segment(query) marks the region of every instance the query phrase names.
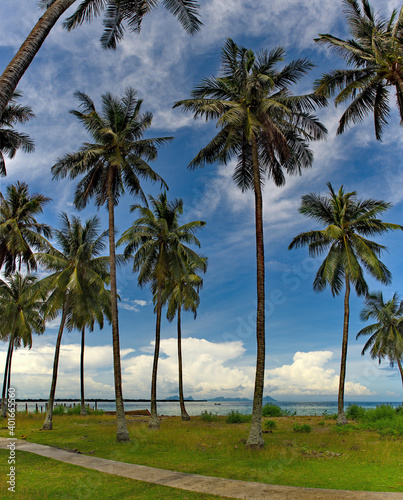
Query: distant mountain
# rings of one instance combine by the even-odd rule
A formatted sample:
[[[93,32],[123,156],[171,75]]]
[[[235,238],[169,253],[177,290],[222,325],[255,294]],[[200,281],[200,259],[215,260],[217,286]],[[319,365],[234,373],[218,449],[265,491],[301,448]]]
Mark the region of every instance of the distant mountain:
[[[246,398],[231,398],[217,397],[215,398],[207,400],[210,401],[244,401],[246,402],[251,401],[250,399]]]
[[[207,400],[209,401],[213,401],[222,402],[227,401],[232,402],[230,401],[249,402],[253,400],[246,398],[233,397],[235,398],[215,397],[217,398],[209,399]],[[263,398],[263,402],[272,402],[277,401],[269,396],[266,396]]]
[[[241,398],[237,397],[229,398],[224,397],[220,396],[222,397],[211,398],[213,399],[209,399],[206,401],[219,402],[225,402],[225,401],[229,402],[233,401],[240,402],[250,402],[253,400],[246,398]],[[173,396],[168,397],[164,400],[169,401],[179,401],[179,395],[175,395]],[[263,398],[263,402],[275,402],[276,400],[270,397],[270,396],[266,396]],[[194,401],[194,397],[191,396],[184,398],[186,402],[187,401]]]
[[[166,400],[178,401],[180,400],[179,396],[170,396],[172,397],[167,397]],[[192,396],[188,396],[190,397],[185,397],[184,400],[187,401],[192,401],[194,400]]]
[[[269,396],[264,396],[263,399],[263,401],[270,402],[275,402],[276,400]]]

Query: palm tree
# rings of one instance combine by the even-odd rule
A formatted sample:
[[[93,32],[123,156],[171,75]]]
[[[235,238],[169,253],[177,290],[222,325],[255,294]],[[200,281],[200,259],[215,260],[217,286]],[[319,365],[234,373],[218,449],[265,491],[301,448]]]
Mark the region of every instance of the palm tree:
[[[347,423],[344,411],[344,393],[349,323],[349,301],[351,284],[355,287],[358,296],[367,295],[368,287],[364,277],[364,269],[374,278],[385,284],[391,282],[391,275],[388,269],[378,258],[385,247],[365,237],[379,235],[391,230],[403,230],[403,226],[384,222],[377,217],[391,207],[390,203],[373,199],[359,200],[355,191],[345,193],[342,186],[337,194],[328,182],[329,196],[323,196],[313,193],[303,196],[299,212],[304,215],[326,226],[325,229],[301,233],[292,240],[289,249],[308,245],[310,255],[314,257],[328,252],[317,273],[313,285],[314,291],[322,291],[329,285],[333,296],[339,295],[345,285],[343,334],[338,399],[338,423],[343,424]]]
[[[146,201],[140,182],[141,178],[165,184],[161,177],[146,162],[157,158],[157,147],[173,138],[142,139],[144,132],[151,126],[152,113],[140,113],[143,100],[136,99],[136,90],[128,88],[121,100],[108,93],[102,96],[102,113],[98,113],[92,100],[85,94],[79,92],[74,95],[80,100],[83,111],[71,111],[81,121],[94,140],[93,144],[85,143],[78,152],[67,155],[56,163],[52,168],[54,178],[75,177],[85,174],[75,190],[75,206],[80,209],[85,207],[91,197],[95,197],[97,207],[107,204],[109,215],[109,239],[112,328],[113,342],[115,392],[117,419],[117,441],[125,441],[129,440],[124,410],[122,390],[117,299],[115,241],[114,207],[118,204],[120,195],[127,189],[131,195],[137,195]]]
[[[85,331],[87,327],[92,332],[96,321],[101,329],[103,329],[104,323],[104,315],[111,322],[111,299],[110,290],[103,288],[95,293],[93,288],[89,287],[82,296],[79,303],[76,302],[71,314],[67,319],[66,326],[69,331],[75,328],[81,332],[80,376],[80,384],[81,406],[80,412],[83,416],[88,413],[85,406],[84,375],[84,361],[85,339]],[[98,271],[105,283],[109,283],[109,262],[104,261],[105,268]]]
[[[133,255],[133,271],[139,271],[138,282],[140,286],[150,283],[154,298],[156,317],[156,328],[154,357],[152,374],[151,395],[151,414],[149,427],[156,429],[160,427],[157,414],[156,395],[157,372],[160,343],[161,317],[163,302],[163,293],[169,278],[179,280],[183,275],[187,275],[186,263],[192,259],[199,268],[205,267],[204,259],[184,243],[192,243],[200,247],[199,241],[193,234],[206,223],[202,221],[193,221],[180,226],[178,220],[183,211],[183,201],[177,198],[169,203],[165,192],[159,195],[157,199],[149,196],[153,210],[139,205],[132,205],[131,210],[139,210],[140,216],[129,229],[124,232],[117,245],[126,244],[124,255],[127,259]]]
[[[10,379],[13,350],[21,346],[32,348],[32,333],[43,334],[45,327],[42,311],[43,307],[43,298],[38,292],[38,286],[37,277],[30,275],[23,276],[17,272],[15,274],[4,279],[0,279],[0,315],[1,317],[0,332],[1,339],[9,339],[9,346],[6,361],[3,384],[1,407],[1,416],[5,418],[6,412],[6,394]]]
[[[109,261],[108,257],[98,256],[105,248],[104,240],[107,235],[106,231],[99,235],[99,221],[97,217],[89,218],[83,226],[80,219],[73,216],[70,222],[68,215],[63,212],[60,216],[60,229],[55,231],[55,237],[61,248],[61,252],[53,247],[46,253],[36,253],[37,260],[48,270],[54,272],[42,280],[42,289],[48,293],[46,312],[47,318],[53,318],[61,311],[62,315],[56,343],[51,387],[47,412],[43,426],[43,430],[52,430],[53,409],[56,387],[61,341],[66,322],[70,328],[77,325],[83,327],[88,323],[88,313],[83,312],[88,304],[96,310],[99,318],[101,305],[96,306],[95,302],[97,297],[103,296]]]
[[[395,9],[389,19],[375,14],[368,0],[361,0],[362,9],[357,0],[343,0],[345,14],[352,38],[347,40],[343,40],[329,34],[321,34],[315,41],[320,44],[328,46],[344,59],[349,67],[348,69],[338,69],[325,74],[315,82],[316,93],[327,96],[331,96],[337,93],[335,100],[336,106],[351,99],[352,101],[342,115],[340,119],[337,134],[341,134],[351,125],[362,121],[369,113],[373,112],[376,139],[381,140],[384,127],[388,122],[390,111],[389,105],[391,90],[395,89],[397,107],[403,124],[403,6],[398,13]]]
[[[178,355],[179,385],[179,396],[182,420],[191,420],[184,405],[183,382],[182,356],[181,331],[181,315],[182,309],[193,312],[195,319],[197,315],[197,309],[200,302],[200,298],[198,293],[203,284],[203,279],[196,273],[200,271],[206,272],[207,266],[207,259],[202,257],[203,265],[202,267],[193,260],[186,263],[186,272],[178,280],[171,276],[168,280],[162,298],[163,303],[168,302],[167,317],[170,323],[174,318],[177,314]]]
[[[34,144],[30,137],[26,134],[19,132],[14,129],[14,126],[17,122],[22,124],[26,122],[31,118],[35,116],[29,106],[23,106],[16,104],[16,100],[21,96],[21,92],[14,92],[11,97],[0,118],[0,176],[6,176],[6,169],[4,157],[5,153],[10,158],[14,158],[16,152],[20,149],[28,153],[35,151]]]
[[[105,48],[115,48],[117,43],[123,38],[126,23],[130,30],[139,33],[144,16],[150,12],[160,2],[157,0],[83,0],[78,6],[75,12],[67,20],[64,24],[68,31],[86,22],[90,22],[102,12],[105,12],[104,23],[105,31],[100,41]],[[38,4],[46,10],[34,27],[0,77],[0,116],[1,116],[22,77],[53,27],[59,19],[77,0],[40,0]],[[164,7],[177,18],[186,31],[194,35],[200,28],[201,24],[198,18],[199,4],[194,0],[162,0]]]
[[[48,244],[47,240],[51,235],[51,228],[46,224],[38,223],[35,216],[43,212],[43,206],[51,199],[37,193],[30,195],[27,183],[18,182],[14,185],[9,185],[5,197],[0,191],[0,270],[4,264],[5,274],[10,274],[15,272],[17,268],[21,271],[22,262],[26,265],[28,272],[35,271],[37,267],[33,253],[33,249],[38,250],[43,250]],[[17,260],[19,261],[18,267]]]
[[[372,359],[378,358],[380,364],[382,359],[387,357],[392,367],[396,361],[398,365],[403,385],[403,369],[402,365],[403,359],[403,301],[401,301],[396,292],[391,299],[386,302],[384,301],[382,292],[375,292],[366,296],[365,303],[365,307],[361,312],[360,318],[365,322],[372,318],[377,322],[364,328],[357,334],[356,338],[366,335],[370,335],[362,351],[362,356],[369,350]]]
[[[253,190],[255,197],[255,215],[257,262],[257,359],[252,422],[247,447],[264,447],[261,424],[265,361],[265,284],[262,187],[266,178],[272,178],[277,187],[285,183],[284,171],[290,174],[301,174],[301,169],[312,166],[313,156],[308,146],[309,141],[325,138],[326,130],[311,112],[317,107],[325,104],[325,99],[312,95],[293,96],[289,87],[300,80],[314,66],[306,59],[297,59],[278,71],[277,66],[285,57],[283,48],[275,48],[271,52],[263,51],[256,54],[228,39],[222,51],[222,64],[221,77],[204,79],[192,93],[192,98],[177,102],[174,107],[180,106],[184,111],[192,111],[195,117],[203,116],[207,119],[216,119],[220,132],[193,159],[188,167],[195,168],[219,161],[225,164],[234,157],[238,160],[232,177],[242,191]]]

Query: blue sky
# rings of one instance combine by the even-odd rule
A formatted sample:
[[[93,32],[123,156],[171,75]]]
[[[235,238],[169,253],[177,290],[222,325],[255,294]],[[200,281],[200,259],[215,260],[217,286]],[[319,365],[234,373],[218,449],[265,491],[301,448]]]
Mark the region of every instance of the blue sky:
[[[256,305],[255,276],[254,206],[252,193],[241,193],[231,179],[233,165],[212,165],[197,171],[187,171],[187,164],[215,133],[215,124],[196,120],[171,107],[175,101],[188,97],[191,89],[203,78],[219,73],[220,51],[227,37],[254,50],[283,46],[288,54],[285,63],[299,57],[309,57],[317,66],[294,90],[299,93],[309,92],[316,77],[332,67],[341,67],[343,62],[312,41],[321,32],[347,37],[340,0],[280,0],[247,2],[243,0],[202,0],[201,18],[204,24],[199,34],[190,38],[162,7],[146,17],[140,37],[128,32],[116,51],[104,51],[98,42],[103,28],[99,21],[68,33],[59,24],[52,31],[20,83],[24,103],[31,105],[37,117],[21,128],[35,140],[37,150],[31,155],[20,154],[7,164],[8,177],[0,180],[1,191],[17,180],[28,182],[31,190],[52,197],[41,220],[56,228],[60,211],[77,215],[72,204],[75,181],[52,181],[50,169],[58,157],[75,150],[87,139],[82,127],[68,111],[78,106],[72,94],[77,90],[88,93],[97,105],[105,92],[121,95],[128,86],[136,88],[144,109],[154,114],[149,136],[176,136],[172,143],[162,148],[153,167],[169,183],[169,196],[184,198],[183,221],[199,219],[208,222],[199,235],[203,253],[209,261],[196,322],[190,314],[183,319],[185,394],[201,399],[219,396],[252,398],[256,347],[254,322]],[[288,244],[297,233],[314,228],[311,222],[298,214],[301,195],[311,192],[325,193],[328,180],[338,189],[342,183],[347,191],[356,190],[360,198],[376,197],[393,203],[394,207],[385,214],[384,221],[402,223],[402,132],[397,114],[393,112],[382,143],[375,141],[371,117],[337,138],[335,132],[341,111],[331,104],[318,115],[329,131],[328,141],[311,145],[315,153],[314,167],[299,177],[288,177],[285,187],[277,188],[267,181],[264,193],[264,206],[267,312],[267,365],[265,394],[284,401],[336,400],[343,315],[343,298],[332,298],[330,291],[315,294],[311,286],[319,262],[308,257],[307,250],[287,251]],[[122,299],[119,314],[125,399],[149,397],[155,319],[149,290],[137,288],[137,278],[129,266],[118,271],[118,287]],[[356,333],[365,325],[358,319],[363,299],[352,296],[346,395],[347,400],[400,401],[403,393],[398,369],[361,356],[362,343],[355,340]],[[35,337],[31,351],[21,349],[14,354],[13,382],[19,397],[48,397],[58,323],[55,319],[42,337]],[[0,9],[0,71],[5,67],[41,14],[34,1],[3,0]],[[110,327],[87,335],[86,368],[87,397],[113,397],[111,334]],[[56,397],[76,397],[79,392],[79,334],[65,331]],[[163,322],[158,397],[177,395],[176,323]],[[370,290],[383,290],[387,298],[399,290],[403,275],[400,253],[403,235],[395,233],[378,240],[390,249],[382,258],[393,274],[392,286],[383,287],[369,279]],[[116,225],[120,235],[134,219],[128,207],[138,201],[125,194],[116,211]],[[78,214],[83,220],[97,213],[106,229],[107,213],[91,204]],[[374,8],[389,16],[399,2],[372,0]],[[158,186],[144,184],[145,192],[158,195]],[[0,345],[0,366],[4,366],[6,346]]]

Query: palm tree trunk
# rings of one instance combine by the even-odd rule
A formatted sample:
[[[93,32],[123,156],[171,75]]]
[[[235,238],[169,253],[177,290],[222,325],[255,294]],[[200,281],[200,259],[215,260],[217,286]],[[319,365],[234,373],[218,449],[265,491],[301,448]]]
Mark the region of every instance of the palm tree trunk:
[[[7,382],[9,378],[9,372],[11,365],[11,361],[13,349],[13,335],[10,335],[10,340],[7,354],[5,368],[3,384],[2,392],[1,409],[1,418],[5,418],[7,414],[6,396],[7,392]]]
[[[85,326],[83,326],[82,330],[81,343],[81,347],[80,368],[80,377],[81,399],[81,407],[80,414],[83,416],[87,415],[87,411],[85,407],[84,388],[84,359],[85,337]]]
[[[402,387],[403,385],[403,369],[402,364],[399,358],[397,358],[397,362],[399,369],[402,381]]]
[[[178,323],[177,325],[178,339],[178,356],[179,378],[179,393],[181,413],[182,420],[187,421],[191,419],[187,412],[185,407],[183,389],[183,381],[182,358],[181,334],[181,307],[179,304],[178,311],[177,319]]]
[[[56,0],[46,11],[36,24],[12,60],[6,68],[0,78],[0,116],[1,116],[18,84],[23,75],[42,45],[47,36],[60,17],[76,0]]]
[[[151,394],[151,414],[150,418],[149,427],[153,429],[158,429],[160,428],[157,412],[157,405],[156,401],[157,397],[156,391],[157,387],[157,374],[160,344],[161,317],[162,311],[162,301],[161,297],[162,293],[161,286],[162,285],[158,284],[157,295],[157,309],[156,326],[155,345],[153,365],[152,375]]]
[[[56,343],[54,359],[52,379],[48,407],[46,414],[44,423],[42,429],[45,430],[52,430],[53,428],[52,420],[53,414],[53,408],[56,388],[60,351],[62,336],[69,306],[68,303],[68,299],[66,299],[63,309],[61,321],[59,328],[58,335]]]
[[[109,241],[110,263],[111,306],[113,349],[114,378],[115,386],[116,414],[117,430],[117,442],[125,442],[129,441],[129,434],[126,423],[122,391],[121,361],[120,356],[120,345],[118,319],[117,296],[116,273],[115,239],[114,208],[114,204],[113,187],[112,182],[109,182],[108,195],[109,227]]]
[[[263,217],[263,206],[257,144],[256,138],[253,134],[252,141],[252,158],[254,181],[255,207],[256,247],[257,271],[257,321],[256,326],[257,348],[257,356],[254,395],[253,402],[252,421],[249,436],[246,445],[247,447],[260,448],[264,446],[261,421],[262,417],[262,408],[264,384],[265,356],[265,275],[264,252]]]
[[[341,361],[339,382],[338,403],[338,411],[337,424],[347,424],[347,420],[344,411],[344,395],[346,372],[347,350],[348,341],[349,319],[349,306],[350,286],[350,282],[348,277],[345,278],[346,284],[346,288],[344,302],[344,314],[343,335],[342,346]]]

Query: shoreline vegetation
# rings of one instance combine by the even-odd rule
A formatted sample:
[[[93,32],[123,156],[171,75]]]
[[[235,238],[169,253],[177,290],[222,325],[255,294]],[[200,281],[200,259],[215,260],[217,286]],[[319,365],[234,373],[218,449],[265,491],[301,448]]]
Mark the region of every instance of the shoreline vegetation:
[[[181,472],[282,485],[360,491],[403,492],[403,484],[397,472],[403,465],[403,409],[383,405],[369,410],[353,404],[346,411],[348,425],[337,425],[337,415],[300,416],[290,415],[283,411],[275,416],[277,405],[267,405],[271,411],[262,420],[263,435],[267,446],[258,450],[251,450],[243,446],[248,436],[249,424],[234,412],[229,416],[202,415],[183,422],[180,416],[159,416],[162,432],[156,432],[148,428],[148,416],[126,416],[131,442],[117,444],[114,429],[116,416],[94,413],[83,416],[76,414],[54,414],[55,426],[51,432],[40,431],[42,415],[24,412],[18,413],[16,421],[16,438],[103,458]],[[17,456],[19,471],[19,494],[29,498],[39,498],[43,484],[43,471],[50,465],[47,460],[20,451]],[[93,472],[75,468],[77,473],[94,497],[102,493],[102,498],[116,498],[109,484],[110,476],[98,474],[96,482],[92,480]],[[73,474],[67,464],[52,463],[53,484],[62,489],[67,498],[76,496],[77,481],[70,481]],[[148,485],[133,481],[123,484],[129,489],[131,484],[139,498],[152,498]],[[6,421],[0,419],[0,437],[7,437]],[[0,475],[5,467],[5,450],[0,450]],[[159,498],[176,498],[176,490],[168,490]],[[205,497],[186,493],[186,498],[193,499]],[[4,485],[0,485],[0,497],[3,492]],[[51,499],[54,492],[46,491]]]

